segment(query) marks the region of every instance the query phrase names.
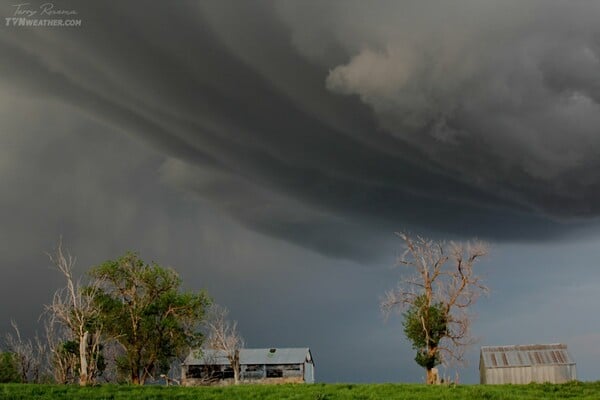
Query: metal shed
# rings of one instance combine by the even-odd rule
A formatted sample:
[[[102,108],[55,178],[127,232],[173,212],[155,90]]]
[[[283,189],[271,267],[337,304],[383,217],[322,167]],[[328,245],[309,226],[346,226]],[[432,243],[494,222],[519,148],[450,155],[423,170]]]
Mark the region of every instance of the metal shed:
[[[314,383],[314,362],[309,348],[264,348],[260,349],[240,349],[240,378],[242,382],[249,383]],[[182,365],[182,384],[187,386],[206,384],[230,384],[233,380],[233,371],[225,353],[218,350],[205,349],[190,352]]]
[[[554,383],[564,383],[569,381],[576,380],[576,364],[568,352],[566,344],[537,344],[533,345],[489,346],[481,347],[479,367],[480,371],[480,384],[527,384],[533,382],[543,383],[547,382]]]

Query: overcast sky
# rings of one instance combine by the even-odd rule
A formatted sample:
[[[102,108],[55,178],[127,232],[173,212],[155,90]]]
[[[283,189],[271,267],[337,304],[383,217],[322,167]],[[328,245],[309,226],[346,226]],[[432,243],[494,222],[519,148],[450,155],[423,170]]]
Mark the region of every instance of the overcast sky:
[[[395,286],[402,271],[393,265],[401,247],[395,231],[407,231],[439,239],[466,240],[476,237],[490,242],[493,253],[480,267],[492,292],[477,304],[474,333],[483,345],[565,342],[576,360],[580,380],[597,380],[597,359],[600,354],[600,269],[600,31],[600,3],[589,1],[274,1],[52,2],[50,9],[76,11],[70,16],[43,15],[43,2],[1,0],[0,51],[0,329],[6,333],[13,317],[29,335],[40,328],[36,319],[62,280],[45,257],[62,234],[66,246],[78,259],[78,272],[134,249],[145,259],[176,268],[188,289],[206,288],[217,301],[230,309],[250,347],[311,347],[318,381],[420,382],[424,375],[403,335],[399,317],[383,318],[378,308],[382,294]],[[81,26],[23,27],[10,19],[27,10],[38,13],[28,18],[81,19]],[[478,383],[478,349],[475,345],[460,376],[463,382]]]

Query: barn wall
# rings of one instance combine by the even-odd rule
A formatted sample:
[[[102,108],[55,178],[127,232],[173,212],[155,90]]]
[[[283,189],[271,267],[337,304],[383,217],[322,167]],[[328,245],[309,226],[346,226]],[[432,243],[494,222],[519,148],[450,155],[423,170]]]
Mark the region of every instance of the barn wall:
[[[241,365],[240,382],[244,383],[265,384],[304,383],[305,379],[303,364],[283,364],[279,365],[252,365],[251,371],[249,365]],[[234,378],[229,378],[205,379],[188,376],[187,373],[189,369],[188,366],[182,366],[182,386],[189,386],[211,385],[224,386],[234,384]],[[314,382],[314,373],[311,369],[311,376]],[[223,368],[227,366],[219,366]]]
[[[533,381],[541,383],[547,382],[556,383],[565,383],[576,379],[575,366],[573,365],[559,365],[557,366],[536,366],[533,371]]]
[[[527,384],[532,382],[543,383],[547,382],[554,383],[564,383],[576,379],[576,372],[575,365],[549,365],[547,366],[536,366],[496,368],[482,368],[480,382],[490,384]]]
[[[505,384],[509,383],[516,384],[523,384],[531,382],[532,378],[532,374],[531,367],[512,367],[510,368],[491,368],[485,369],[486,381],[487,384]]]
[[[240,382],[244,384],[279,384],[300,383],[304,383],[303,377],[289,377],[273,378],[251,379],[241,379]],[[182,379],[181,386],[227,386],[235,384],[233,379],[223,379],[209,382],[205,380],[199,379],[190,378]]]
[[[312,363],[306,362],[304,364],[304,382],[307,383],[314,383],[314,366]]]

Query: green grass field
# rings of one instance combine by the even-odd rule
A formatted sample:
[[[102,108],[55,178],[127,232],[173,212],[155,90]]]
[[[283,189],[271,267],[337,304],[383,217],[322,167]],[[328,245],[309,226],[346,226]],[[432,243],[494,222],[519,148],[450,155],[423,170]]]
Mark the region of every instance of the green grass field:
[[[107,399],[123,400],[138,399],[216,399],[220,400],[239,399],[302,399],[315,400],[340,399],[494,399],[600,399],[600,382],[592,383],[574,383],[560,385],[543,384],[490,386],[469,385],[428,387],[420,384],[330,384],[261,386],[199,387],[193,388],[148,386],[142,387],[109,385],[87,388],[60,385],[4,384],[0,385],[0,399],[87,399],[94,400]]]

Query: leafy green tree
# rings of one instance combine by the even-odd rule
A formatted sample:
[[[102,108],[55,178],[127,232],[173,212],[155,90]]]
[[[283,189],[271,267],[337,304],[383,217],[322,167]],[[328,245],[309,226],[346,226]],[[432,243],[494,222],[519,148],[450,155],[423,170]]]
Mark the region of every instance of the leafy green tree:
[[[200,329],[207,306],[211,303],[208,295],[203,291],[197,293],[180,291],[181,281],[178,274],[172,269],[155,264],[148,264],[141,260],[138,254],[130,252],[116,260],[110,260],[92,269],[90,274],[100,281],[99,288],[94,298],[101,312],[101,318],[105,331],[119,343],[124,353],[117,361],[117,365],[129,376],[129,381],[134,384],[143,384],[150,377],[157,373],[166,373],[174,359],[191,347],[199,347],[203,339]]]
[[[448,325],[448,320],[443,303],[428,304],[426,295],[421,295],[416,298],[414,302],[404,314],[403,326],[405,335],[412,343],[413,349],[417,350],[415,361],[426,370],[430,370],[441,363],[441,359],[438,352],[440,341],[444,338],[447,333]]]
[[[21,383],[22,379],[19,371],[19,367],[17,358],[15,354],[10,352],[2,352],[0,355],[0,383]]]

